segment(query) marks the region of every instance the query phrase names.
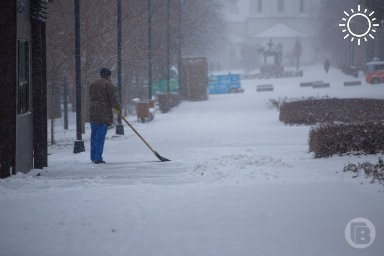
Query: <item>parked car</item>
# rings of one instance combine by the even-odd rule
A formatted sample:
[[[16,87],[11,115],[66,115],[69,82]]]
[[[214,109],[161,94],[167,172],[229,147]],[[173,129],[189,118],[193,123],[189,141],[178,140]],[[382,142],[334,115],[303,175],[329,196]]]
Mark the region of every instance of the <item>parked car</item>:
[[[376,62],[371,62],[367,63],[366,79],[367,83],[376,84],[380,83],[384,83],[384,61],[374,61]]]

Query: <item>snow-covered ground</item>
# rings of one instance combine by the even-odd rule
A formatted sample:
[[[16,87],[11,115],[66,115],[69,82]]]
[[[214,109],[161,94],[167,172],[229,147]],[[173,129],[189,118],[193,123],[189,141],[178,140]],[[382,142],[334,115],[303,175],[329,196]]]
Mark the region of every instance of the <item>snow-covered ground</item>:
[[[154,121],[146,124],[137,123],[134,117],[129,117],[133,124],[161,155],[173,161],[161,163],[126,126],[124,137],[115,136],[113,130],[109,130],[104,155],[107,165],[91,165],[89,158],[89,129],[84,136],[87,152],[76,155],[72,154],[75,132],[74,127],[64,133],[58,121],[56,138],[61,144],[50,148],[49,167],[43,170],[34,170],[27,175],[20,174],[0,181],[0,255],[9,256],[104,255],[144,256],[159,255],[173,256],[274,255],[322,255],[381,255],[384,250],[384,187],[380,184],[371,184],[363,177],[352,179],[352,174],[342,172],[343,165],[350,162],[377,161],[378,156],[349,156],[315,159],[308,152],[308,126],[286,126],[278,121],[278,112],[267,107],[268,100],[283,97],[319,96],[384,98],[384,84],[344,87],[342,82],[353,80],[333,69],[327,76],[320,67],[306,67],[304,78],[242,81],[245,94],[216,95],[204,102],[185,102],[167,114],[157,114]],[[344,231],[348,222],[357,217],[363,217],[372,221],[376,228],[376,241],[366,249],[354,249],[346,242]],[[331,83],[331,88],[320,89],[300,88],[299,82],[322,80]],[[275,92],[256,92],[257,84],[274,84]]]

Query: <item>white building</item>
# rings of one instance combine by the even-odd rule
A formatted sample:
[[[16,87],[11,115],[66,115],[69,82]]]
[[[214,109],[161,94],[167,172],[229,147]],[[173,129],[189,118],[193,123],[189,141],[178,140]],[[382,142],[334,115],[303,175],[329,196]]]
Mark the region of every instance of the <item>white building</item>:
[[[253,65],[263,64],[263,61],[256,49],[261,46],[266,47],[270,40],[275,44],[281,44],[283,48],[283,65],[294,65],[293,50],[295,43],[299,41],[303,49],[300,61],[303,64],[313,63],[319,60],[319,47],[316,34],[317,28],[317,24],[316,20],[319,0],[223,0],[224,8],[224,12],[227,28],[227,33],[226,40],[223,45],[224,49],[224,55],[221,51],[220,55],[212,56],[212,64],[223,69],[244,67],[245,63],[250,60],[254,61]]]

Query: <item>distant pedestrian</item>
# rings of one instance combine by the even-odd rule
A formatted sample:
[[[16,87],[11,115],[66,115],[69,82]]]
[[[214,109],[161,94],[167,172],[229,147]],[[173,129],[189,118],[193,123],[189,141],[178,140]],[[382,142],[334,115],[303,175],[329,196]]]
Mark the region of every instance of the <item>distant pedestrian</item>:
[[[91,147],[90,158],[94,164],[98,164],[105,163],[102,156],[103,152],[105,139],[108,127],[112,125],[113,119],[113,115],[112,108],[120,115],[121,108],[118,102],[115,87],[112,83],[112,72],[107,68],[102,68],[100,71],[100,78],[95,81],[90,85],[89,92],[89,120],[91,124]]]
[[[324,69],[326,72],[327,73],[328,73],[331,65],[329,60],[327,58],[324,63]]]

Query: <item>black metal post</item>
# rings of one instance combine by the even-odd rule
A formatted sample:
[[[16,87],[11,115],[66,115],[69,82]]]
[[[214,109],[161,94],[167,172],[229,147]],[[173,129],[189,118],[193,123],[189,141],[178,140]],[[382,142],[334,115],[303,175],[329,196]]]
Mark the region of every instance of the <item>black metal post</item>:
[[[148,99],[152,99],[152,31],[151,26],[152,20],[151,22],[152,16],[151,18],[152,13],[151,8],[151,0],[148,0]]]
[[[183,37],[182,30],[182,11],[183,13],[182,4],[183,4],[182,0],[179,0],[178,21],[178,66],[179,64],[178,70],[179,68],[178,72],[180,72],[181,65],[182,51],[182,35]]]
[[[381,40],[382,36],[381,34],[383,30],[384,29],[380,28],[383,26],[384,26],[384,20],[381,20],[380,25],[382,26],[377,28],[377,34],[375,39],[374,42],[374,61],[380,61],[380,52]]]
[[[344,69],[347,65],[347,50],[346,50],[348,46],[348,41],[346,40],[344,40],[344,48],[343,46],[344,51],[342,52],[344,52],[343,61],[344,62],[343,65],[344,63],[343,67]]]
[[[170,90],[170,0],[167,0],[167,91],[169,94]]]
[[[68,80],[64,79],[63,84],[63,96],[64,114],[64,129],[67,130],[68,130],[68,86],[67,81]]]
[[[118,76],[118,92],[119,102],[122,108],[122,30],[121,17],[122,15],[121,0],[117,0],[117,47],[117,54],[118,58],[117,62]],[[118,117],[118,123],[116,126],[116,134],[119,135],[124,135],[124,129],[120,115]]]
[[[76,76],[76,136],[76,140],[74,144],[74,148],[73,153],[79,153],[85,151],[84,142],[82,139],[82,131],[81,108],[81,64],[80,41],[80,0],[74,0],[74,5],[75,27],[75,54]]]
[[[40,149],[43,153],[43,159],[42,157],[44,167],[48,167],[48,135],[46,131],[47,131],[48,122],[46,116],[47,118],[47,101],[45,96],[47,95],[47,67],[46,62],[47,64],[46,58],[47,60],[46,54],[47,56],[46,49],[46,24],[44,23],[45,24],[41,24],[40,33],[41,39],[41,48],[40,57],[43,61],[43,65],[41,65],[40,73],[42,86],[42,97],[43,99],[40,104],[41,104],[42,112],[41,111],[42,117],[42,122],[41,126],[42,130],[41,134],[43,142],[42,149]],[[35,151],[36,153],[36,148]]]
[[[182,82],[181,84],[182,64],[182,57],[183,37],[183,33],[182,29],[183,29],[182,23],[183,7],[183,0],[178,0],[179,9],[178,10],[178,58],[177,62],[178,74],[179,94],[180,96],[181,94],[182,99],[185,99],[186,97],[185,92],[186,94],[185,87],[184,89]]]
[[[351,56],[352,62],[352,66],[356,67],[355,54],[355,44],[352,44],[352,52]]]

